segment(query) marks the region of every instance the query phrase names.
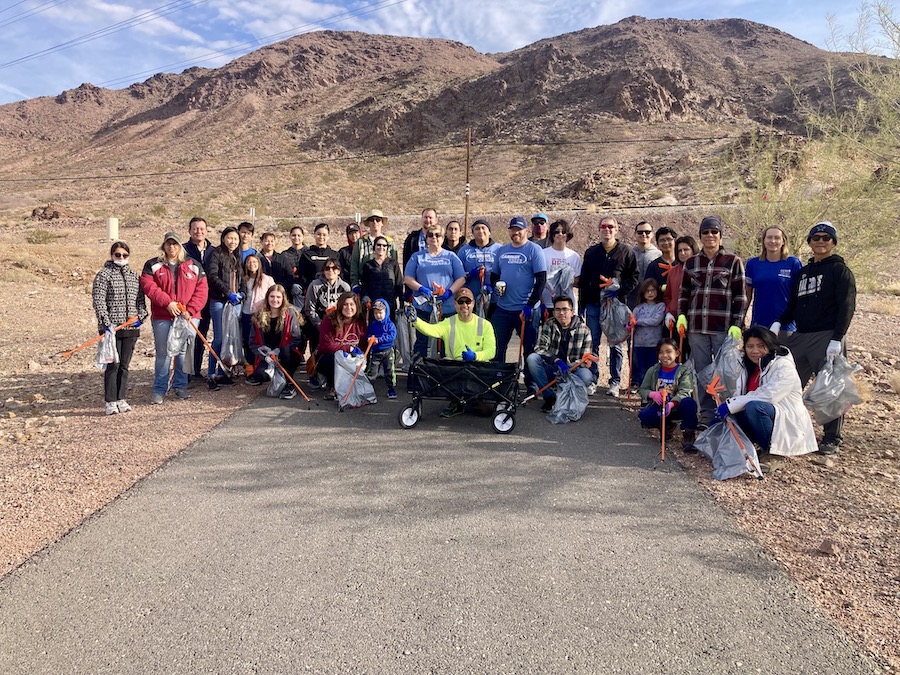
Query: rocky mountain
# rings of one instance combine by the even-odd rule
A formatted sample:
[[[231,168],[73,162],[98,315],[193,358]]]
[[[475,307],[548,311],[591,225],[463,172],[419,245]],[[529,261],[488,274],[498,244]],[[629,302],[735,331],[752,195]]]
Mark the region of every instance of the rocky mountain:
[[[123,90],[108,90],[85,84],[57,95],[0,106],[0,178],[110,175],[105,191],[61,182],[15,184],[21,199],[0,208],[25,207],[24,201],[101,201],[119,199],[137,209],[149,196],[168,210],[212,207],[227,212],[252,199],[275,214],[313,210],[335,213],[374,200],[393,209],[417,211],[423,202],[457,201],[459,171],[440,171],[434,160],[457,155],[470,127],[474,130],[476,153],[473,170],[483,162],[482,205],[498,208],[517,203],[579,206],[597,200],[615,204],[664,194],[679,202],[701,196],[702,167],[728,144],[680,139],[736,136],[758,125],[771,125],[788,133],[803,129],[795,94],[814,102],[828,94],[825,76],[828,53],[771,27],[739,19],[703,21],[631,19],[543,40],[509,53],[485,55],[457,42],[328,31],[304,34],[255,51],[217,69],[192,68],[180,74],[159,74]],[[630,143],[614,151],[620,168],[598,160],[598,141]],[[426,183],[425,190],[403,185],[414,178]],[[219,173],[215,169],[253,166],[257,169]],[[852,98],[852,89],[844,82],[840,91]]]

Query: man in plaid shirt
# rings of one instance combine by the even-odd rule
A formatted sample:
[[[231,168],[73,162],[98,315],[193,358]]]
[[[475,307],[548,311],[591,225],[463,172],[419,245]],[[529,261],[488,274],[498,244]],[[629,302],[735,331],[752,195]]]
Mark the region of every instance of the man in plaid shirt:
[[[699,229],[702,248],[699,253],[685,261],[679,300],[677,327],[680,334],[686,332],[695,368],[698,373],[708,366],[728,335],[739,341],[748,303],[746,294],[744,265],[738,256],[726,252],[722,244],[722,222],[716,215],[702,218]],[[699,390],[702,423],[709,424],[715,408],[713,400],[703,389]]]

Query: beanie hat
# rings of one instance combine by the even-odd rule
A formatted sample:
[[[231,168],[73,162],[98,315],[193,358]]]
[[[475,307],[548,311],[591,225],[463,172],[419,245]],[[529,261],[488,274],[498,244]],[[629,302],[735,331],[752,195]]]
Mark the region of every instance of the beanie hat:
[[[699,228],[699,232],[701,233],[705,230],[715,230],[722,234],[723,230],[722,222],[718,216],[706,216],[701,221]]]
[[[838,238],[836,230],[832,223],[827,221],[822,221],[813,226],[807,237],[807,243],[810,243],[813,235],[818,233],[830,235],[836,245],[838,242]]]
[[[485,219],[477,219],[472,223],[472,227],[474,230],[474,227],[480,224],[485,226],[490,231],[491,231],[491,227],[487,220]]]

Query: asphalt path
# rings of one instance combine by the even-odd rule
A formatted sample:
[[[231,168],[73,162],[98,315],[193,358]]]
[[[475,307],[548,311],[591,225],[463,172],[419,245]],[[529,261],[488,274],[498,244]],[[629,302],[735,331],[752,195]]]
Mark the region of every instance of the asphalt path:
[[[339,413],[333,403],[258,399],[76,529],[0,582],[0,673],[186,673],[190,672],[471,673],[872,673],[875,668],[684,472],[654,469],[659,447],[614,400],[598,395],[580,423],[551,426],[535,405],[519,410],[512,435],[494,434],[489,418],[468,414],[448,420],[439,418],[440,402],[427,402],[419,426],[403,431],[396,422],[402,399]]]

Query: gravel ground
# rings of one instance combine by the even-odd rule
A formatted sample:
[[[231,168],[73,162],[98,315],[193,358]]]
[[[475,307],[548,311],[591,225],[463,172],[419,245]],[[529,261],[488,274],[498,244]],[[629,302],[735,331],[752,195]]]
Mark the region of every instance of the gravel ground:
[[[96,334],[90,303],[90,284],[97,265],[97,246],[34,256],[32,250],[7,234],[3,243],[6,260],[0,280],[0,320],[8,328],[0,337],[0,372],[3,392],[0,422],[0,575],[6,575],[39,549],[56,540],[262,392],[245,385],[209,392],[204,385],[193,388],[191,400],[167,399],[162,406],[149,406],[152,338],[145,329],[132,365],[131,413],[107,417],[102,414],[101,376],[92,364],[93,349],[64,362],[48,357]],[[850,332],[851,359],[864,366],[859,385],[868,400],[850,412],[845,445],[838,457],[796,457],[762,483],[748,478],[716,483],[709,478],[709,465],[702,458],[677,456],[682,465],[734,517],[744,530],[780,561],[802,589],[890,672],[900,672],[900,475],[900,445],[895,434],[900,420],[900,299],[888,296],[863,296]]]

